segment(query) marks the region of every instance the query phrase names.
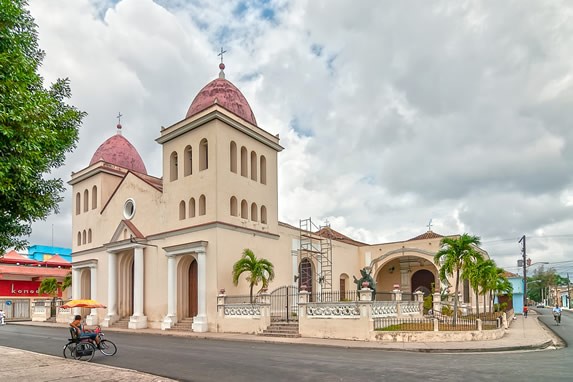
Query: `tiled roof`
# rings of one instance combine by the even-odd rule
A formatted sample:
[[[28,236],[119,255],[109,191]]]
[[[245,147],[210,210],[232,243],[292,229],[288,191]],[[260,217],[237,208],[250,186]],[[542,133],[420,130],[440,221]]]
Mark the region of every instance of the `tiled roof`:
[[[14,264],[18,263],[25,264],[38,264],[39,262],[33,259],[31,259],[16,252],[15,250],[11,250],[11,251],[7,253],[1,258],[0,259],[0,263],[9,263]]]
[[[367,245],[366,244],[355,240],[348,237],[336,231],[329,227],[323,227],[318,231],[314,234],[327,238],[331,238],[329,239],[340,241],[349,244],[357,246]]]
[[[4,265],[0,265],[0,278],[4,278],[4,275],[14,275],[36,277],[64,277],[71,271],[68,269],[48,267],[24,266]]]
[[[445,236],[436,233],[432,231],[428,231],[424,233],[413,238],[406,240],[407,241],[424,240],[431,239],[442,238]]]

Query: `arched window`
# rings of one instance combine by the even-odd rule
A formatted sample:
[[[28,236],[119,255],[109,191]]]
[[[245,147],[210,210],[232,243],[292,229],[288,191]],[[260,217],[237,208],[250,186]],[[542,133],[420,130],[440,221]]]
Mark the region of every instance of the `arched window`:
[[[257,155],[255,151],[252,151],[251,154],[251,179],[255,181],[257,180]]]
[[[230,200],[230,215],[233,216],[238,216],[238,210],[237,201],[236,197],[232,196]]]
[[[266,164],[266,160],[265,156],[261,156],[260,159],[260,180],[262,184],[267,184]]]
[[[247,150],[244,146],[242,147],[241,148],[241,176],[247,177],[248,176],[247,157]]]
[[[199,150],[199,171],[208,169],[208,142],[205,138],[201,140]]]
[[[170,181],[174,181],[178,179],[178,158],[177,151],[176,153],[175,151],[171,153],[170,158]]]
[[[190,145],[185,148],[184,155],[184,176],[187,176],[192,174],[192,148]]]
[[[265,205],[261,206],[261,223],[266,224],[267,224],[267,210]]]
[[[96,209],[97,207],[97,197],[98,199],[97,192],[97,186],[93,186],[92,191],[92,209]]]
[[[195,199],[193,198],[192,197],[189,201],[189,217],[191,218],[196,216],[196,212]]]
[[[85,190],[84,191],[84,199],[83,203],[84,203],[83,211],[86,212],[88,211],[89,201],[89,193],[87,189]]]
[[[179,205],[179,220],[184,220],[186,216],[186,208],[185,201],[181,201]]]
[[[82,235],[82,244],[86,244],[86,230],[83,230]]]
[[[241,205],[241,218],[246,219],[248,219],[248,202],[247,204],[246,200],[242,200]]]
[[[76,215],[80,214],[81,210],[81,195],[78,191],[78,193],[76,193]]]
[[[80,246],[81,244],[81,232],[78,231],[77,236],[77,245]]]
[[[256,203],[252,203],[251,206],[251,220],[254,221],[258,221],[258,208]]]
[[[88,237],[87,242],[90,243],[92,242],[92,230],[90,229],[88,229]]]
[[[230,147],[230,171],[234,173],[237,173],[237,147],[235,142],[231,140]]]
[[[205,195],[201,195],[199,199],[199,215],[201,216],[206,214],[206,199]]]

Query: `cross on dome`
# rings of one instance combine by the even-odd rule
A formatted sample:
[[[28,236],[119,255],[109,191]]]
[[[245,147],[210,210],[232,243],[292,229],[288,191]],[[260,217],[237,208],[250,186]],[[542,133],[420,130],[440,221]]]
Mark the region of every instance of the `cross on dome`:
[[[221,62],[219,65],[220,70],[219,77],[220,78],[224,79],[225,77],[224,71],[225,67],[225,65],[223,62],[223,54],[227,52],[227,51],[222,48],[224,47],[221,47],[220,53],[217,55],[221,57]]]
[[[118,123],[116,127],[117,127],[118,131],[116,132],[119,134],[121,134],[122,125],[121,124],[121,117],[124,116],[120,113],[122,112],[118,112],[118,114],[116,118],[118,119]]]

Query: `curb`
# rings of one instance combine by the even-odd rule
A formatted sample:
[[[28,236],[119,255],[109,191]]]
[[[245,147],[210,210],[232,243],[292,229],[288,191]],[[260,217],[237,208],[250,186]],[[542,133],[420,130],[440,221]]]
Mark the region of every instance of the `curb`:
[[[500,352],[523,351],[537,351],[546,349],[555,344],[558,348],[567,346],[565,342],[558,336],[550,330],[551,334],[559,339],[558,343],[554,340],[548,340],[540,343],[525,345],[507,346],[476,348],[423,348],[385,347],[370,345],[366,342],[360,342],[361,346],[353,346],[349,344],[339,343],[325,343],[290,341],[279,341],[254,335],[253,336],[259,338],[240,337],[234,338],[233,335],[241,336],[237,333],[230,333],[230,336],[220,336],[222,337],[204,335],[199,333],[186,333],[165,331],[161,333],[138,331],[131,331],[122,329],[106,328],[106,331],[120,333],[128,333],[132,335],[149,335],[179,337],[192,339],[217,340],[256,343],[291,345],[300,345],[343,348],[348,349],[358,349],[400,352],[435,353],[487,353]],[[13,322],[12,324],[23,326],[49,327],[58,328],[65,328],[66,324],[53,323],[47,324],[40,322],[32,322],[28,321],[24,324]],[[547,327],[538,317],[538,321]],[[328,339],[317,339],[323,341],[328,341]],[[342,340],[331,339],[335,341],[346,341]]]

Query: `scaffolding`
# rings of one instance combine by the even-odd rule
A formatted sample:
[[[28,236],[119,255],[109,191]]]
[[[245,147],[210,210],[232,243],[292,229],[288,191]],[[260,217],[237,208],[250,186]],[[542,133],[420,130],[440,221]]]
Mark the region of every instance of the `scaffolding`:
[[[332,293],[332,241],[330,236],[322,236],[319,233],[330,226],[328,224],[320,227],[314,224],[310,218],[300,220],[299,260],[302,265],[302,260],[307,258],[314,262],[317,266],[317,285],[319,286],[318,295],[323,292]],[[312,268],[308,267],[301,267],[301,273],[299,276],[302,284],[312,280]]]

